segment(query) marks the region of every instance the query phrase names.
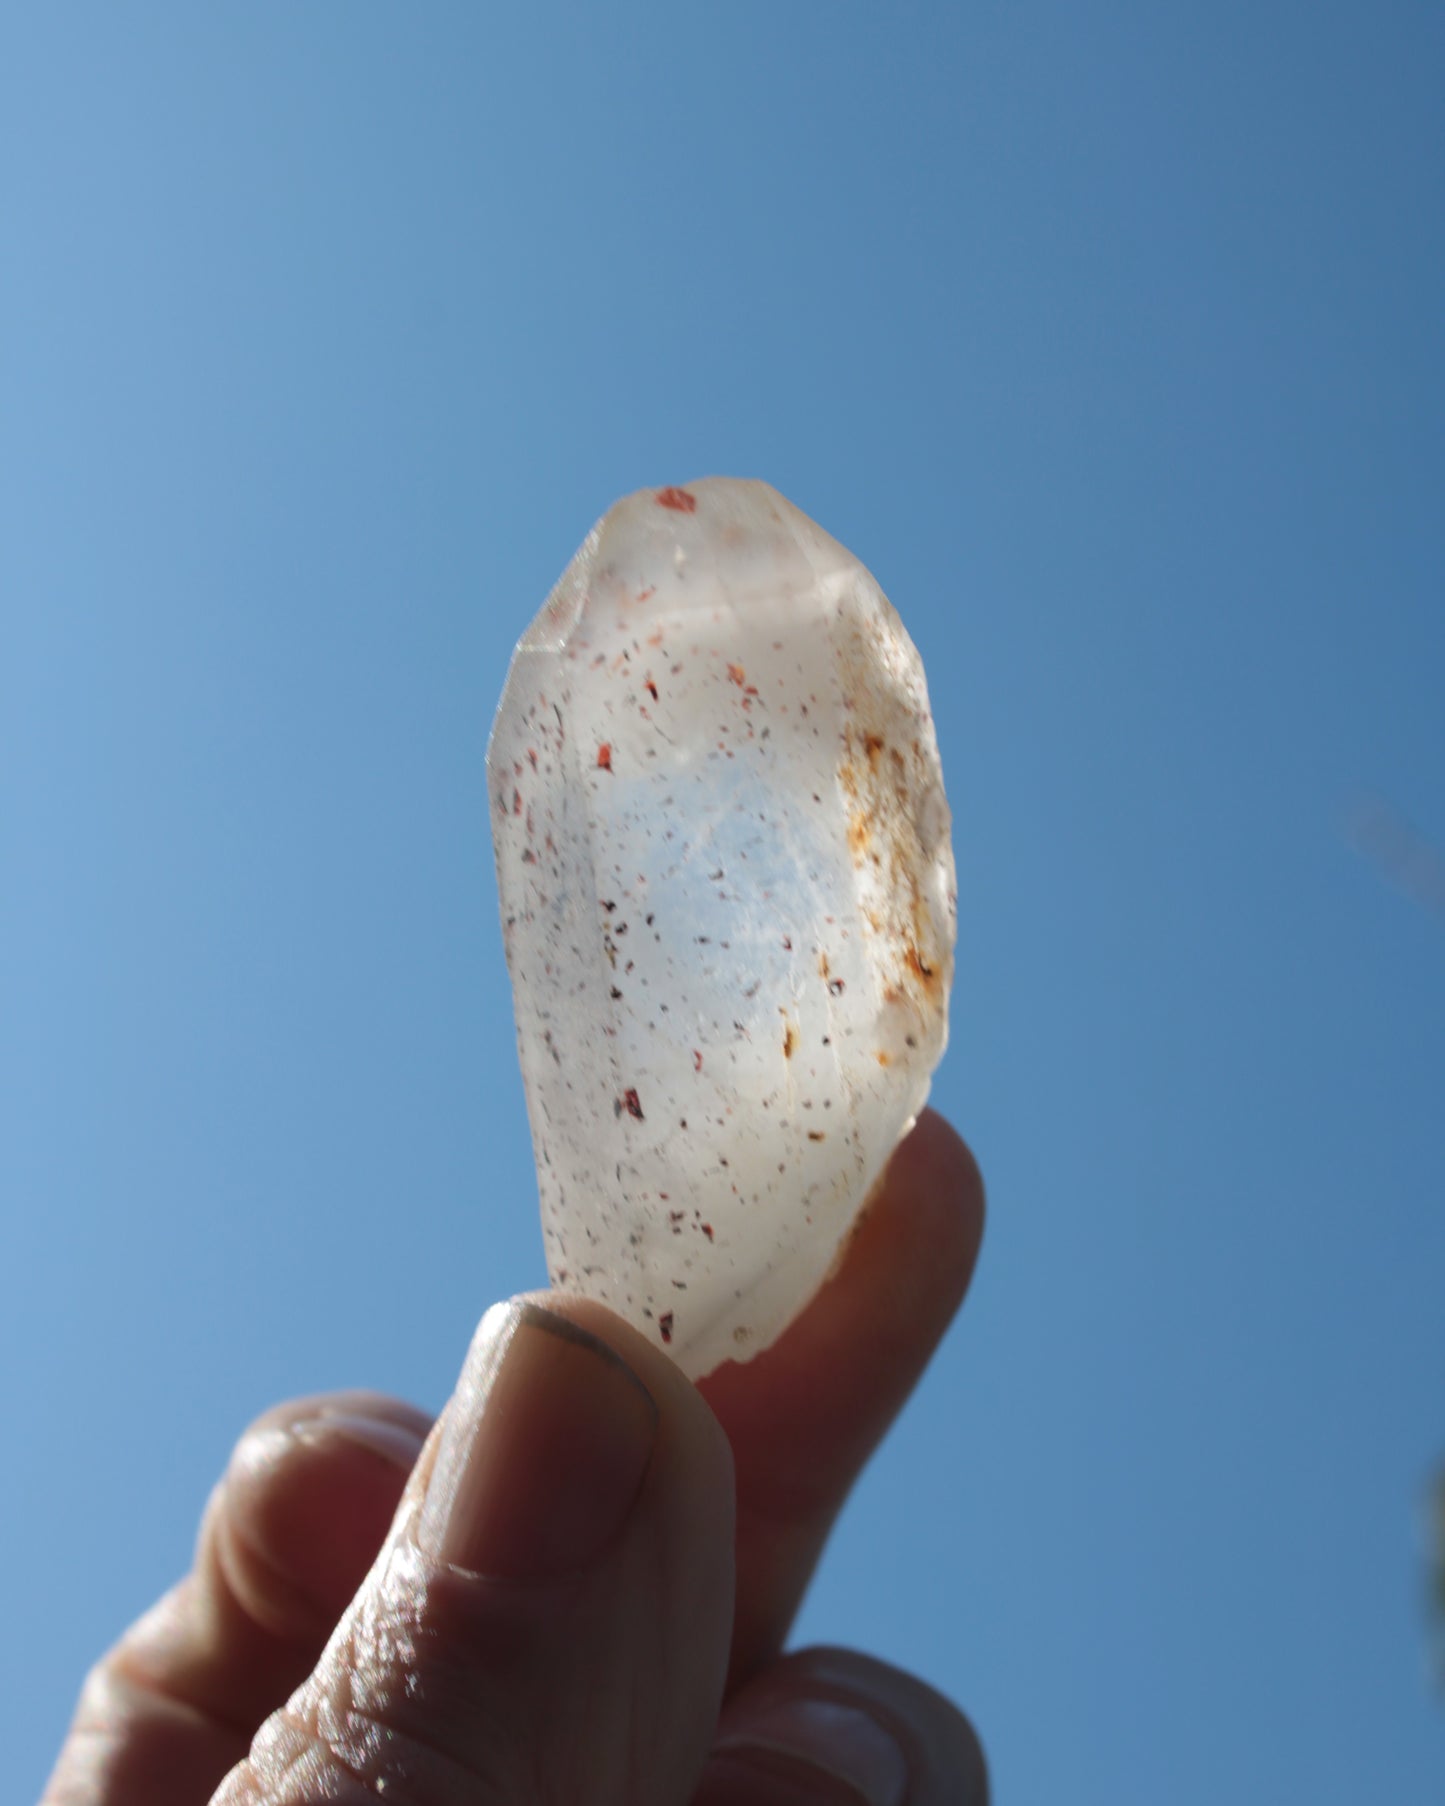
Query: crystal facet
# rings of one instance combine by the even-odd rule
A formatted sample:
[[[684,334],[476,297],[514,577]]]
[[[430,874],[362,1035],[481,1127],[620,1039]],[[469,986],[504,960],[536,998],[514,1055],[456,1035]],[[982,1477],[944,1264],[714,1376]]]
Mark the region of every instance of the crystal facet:
[[[817,1289],[889,1154],[921,1108],[945,1044],[956,918],[949,817],[921,662],[895,611],[858,560],[764,482],[711,479],[626,497],[592,531],[515,651],[487,759],[500,899],[550,1274],[556,1287],[598,1297],[664,1345],[692,1376],[766,1348]]]

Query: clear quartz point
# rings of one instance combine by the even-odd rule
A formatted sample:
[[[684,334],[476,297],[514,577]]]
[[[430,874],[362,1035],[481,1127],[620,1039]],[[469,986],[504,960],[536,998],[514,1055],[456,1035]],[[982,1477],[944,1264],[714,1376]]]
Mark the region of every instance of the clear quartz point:
[[[556,1288],[599,1298],[661,1344],[693,1377],[766,1348],[817,1290],[890,1153],[920,1111],[945,1044],[956,918],[950,821],[921,660],[893,608],[859,560],[762,481],[711,479],[627,496],[591,532],[515,651],[492,734],[487,763],[500,899],[550,1275]]]

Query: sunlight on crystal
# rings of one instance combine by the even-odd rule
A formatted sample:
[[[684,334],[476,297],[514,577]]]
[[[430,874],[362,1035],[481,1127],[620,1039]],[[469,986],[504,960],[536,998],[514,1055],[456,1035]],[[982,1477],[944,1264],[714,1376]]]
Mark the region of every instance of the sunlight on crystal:
[[[956,916],[950,823],[921,662],[889,601],[855,558],[762,481],[711,479],[626,497],[593,530],[516,650],[493,730],[487,765],[502,916],[552,1284],[601,1299],[661,1344],[694,1376],[766,1348],[815,1292],[888,1156],[922,1107],[945,1042]]]

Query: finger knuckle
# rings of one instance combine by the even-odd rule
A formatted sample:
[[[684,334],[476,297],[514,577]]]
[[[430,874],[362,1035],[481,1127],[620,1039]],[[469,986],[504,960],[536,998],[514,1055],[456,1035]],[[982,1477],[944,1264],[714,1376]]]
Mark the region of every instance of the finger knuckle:
[[[316,1806],[372,1806],[378,1799],[391,1806],[501,1806],[521,1798],[491,1787],[486,1776],[464,1769],[442,1753],[360,1710],[295,1703],[273,1716],[259,1731],[247,1760],[217,1796],[216,1806]]]
[[[269,1806],[297,1806],[314,1801],[382,1800],[393,1806],[523,1806],[545,1798],[526,1769],[523,1742],[506,1723],[468,1650],[435,1623],[422,1594],[383,1585],[378,1594],[359,1598],[305,1686],[258,1733],[247,1767],[263,1783],[255,1798]],[[222,1806],[241,1806],[253,1797],[240,1792]]]

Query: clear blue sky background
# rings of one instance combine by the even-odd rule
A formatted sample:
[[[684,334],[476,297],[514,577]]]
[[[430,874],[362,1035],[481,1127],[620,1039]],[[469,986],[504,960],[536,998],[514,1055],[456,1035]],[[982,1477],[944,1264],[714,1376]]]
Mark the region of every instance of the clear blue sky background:
[[[86,1662],[180,1570],[204,1496],[242,1424],[278,1396],[362,1382],[439,1405],[483,1305],[544,1276],[491,871],[482,756],[510,648],[595,516],[623,491],[712,472],[765,475],[869,561],[925,652],[956,820],[961,930],[954,1037],[934,1094],[979,1151],[992,1211],[973,1300],[842,1523],[800,1631],[877,1650],[956,1694],[978,1721],[1002,1802],[1422,1804],[1441,1798],[1445,1707],[1428,1682],[1421,1507],[1445,1440],[1445,361],[1445,10],[1428,3],[387,5],[13,6],[0,27],[0,1348],[6,1630],[0,1660],[7,1792],[34,1797]]]

